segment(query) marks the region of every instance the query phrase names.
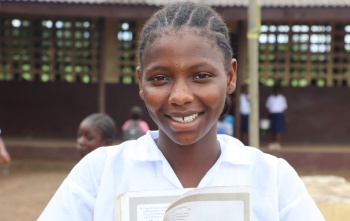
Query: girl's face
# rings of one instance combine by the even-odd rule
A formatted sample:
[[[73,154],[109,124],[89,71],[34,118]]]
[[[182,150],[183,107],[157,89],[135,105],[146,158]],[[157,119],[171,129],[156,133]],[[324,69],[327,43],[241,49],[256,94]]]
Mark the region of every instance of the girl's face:
[[[90,121],[83,121],[80,125],[79,127],[77,141],[77,147],[79,154],[83,157],[95,149],[102,146],[107,145],[107,139],[104,138],[101,133],[98,132],[93,126]]]
[[[179,33],[170,35],[164,34],[147,47],[144,55],[142,71],[138,68],[140,95],[144,101],[151,117],[159,127],[161,137],[164,134],[174,142],[180,145],[189,145],[198,141],[209,133],[216,134],[216,123],[223,109],[226,95],[233,92],[235,88],[236,60],[232,60],[229,67],[224,67],[224,56],[214,41],[212,41],[193,32],[184,30]]]

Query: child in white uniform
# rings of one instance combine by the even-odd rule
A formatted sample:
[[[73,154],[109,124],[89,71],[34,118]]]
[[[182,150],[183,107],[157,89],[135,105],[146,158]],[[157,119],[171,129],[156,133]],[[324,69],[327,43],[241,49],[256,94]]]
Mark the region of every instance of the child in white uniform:
[[[270,125],[269,131],[271,134],[271,138],[272,142],[267,146],[271,149],[280,149],[281,145],[282,133],[286,130],[286,126],[288,121],[287,112],[287,106],[288,108],[287,102],[285,96],[281,94],[281,88],[279,85],[275,85],[273,89],[273,94],[272,94],[267,98],[266,103],[265,105],[269,115]]]
[[[114,201],[119,194],[129,191],[216,186],[250,186],[252,190],[251,200],[253,217],[257,220],[280,221],[324,221],[323,217],[295,171],[286,161],[264,153],[255,148],[245,146],[235,138],[225,135],[217,135],[217,119],[227,111],[227,98],[235,90],[237,62],[233,59],[228,30],[221,18],[209,7],[189,2],[177,2],[169,5],[157,12],[145,25],[140,35],[139,50],[140,63],[137,71],[139,82],[140,96],[144,101],[149,114],[158,126],[159,131],[151,131],[137,140],[127,141],[117,146],[99,148],[89,154],[78,163],[65,180],[38,220],[97,220],[112,221],[114,212]]]
[[[241,122],[240,131],[241,135],[240,139],[246,146],[248,143],[248,139],[249,125],[250,105],[249,91],[248,84],[243,84],[242,87],[240,97],[240,110]]]

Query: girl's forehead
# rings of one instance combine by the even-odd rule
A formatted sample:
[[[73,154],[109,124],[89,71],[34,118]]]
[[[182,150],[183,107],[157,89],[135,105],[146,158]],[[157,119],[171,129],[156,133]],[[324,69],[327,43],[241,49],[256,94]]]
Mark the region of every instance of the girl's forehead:
[[[85,130],[89,129],[87,130],[96,130],[96,123],[94,123],[89,119],[84,120],[82,123],[81,121],[80,128],[84,128]]]
[[[219,47],[216,43],[214,37],[212,37],[208,34],[203,34],[198,31],[195,31],[191,29],[182,29],[176,31],[172,30],[164,31],[157,36],[145,49],[145,56],[143,57],[143,61],[147,61],[150,57],[155,58],[157,57],[162,58],[162,56],[177,56],[192,55],[196,56],[201,55],[209,57],[217,57],[222,58],[222,62],[224,60],[224,56]]]
[[[79,128],[78,133],[80,134],[84,134],[95,135],[100,136],[100,135],[102,136],[100,131],[90,123],[84,124],[82,123]]]

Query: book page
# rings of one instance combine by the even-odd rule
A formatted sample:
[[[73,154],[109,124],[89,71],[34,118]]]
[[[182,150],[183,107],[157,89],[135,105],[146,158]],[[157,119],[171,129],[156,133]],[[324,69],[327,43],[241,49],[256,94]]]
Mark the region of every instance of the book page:
[[[195,189],[186,193],[178,200],[169,206],[164,217],[164,221],[195,221],[199,220],[203,221],[222,220],[249,221],[251,220],[250,213],[251,215],[250,191],[250,187],[209,187],[205,188],[201,188]]]
[[[137,221],[160,221],[162,220],[166,210],[170,204],[171,203],[164,203],[162,204],[145,204],[137,205]],[[133,217],[131,213],[130,215],[132,217]]]
[[[179,221],[199,221],[197,220],[203,221],[224,220],[245,221],[244,217],[244,203],[241,201],[198,201],[192,202],[184,203],[179,206],[177,206],[167,212],[164,221],[170,221],[174,220]]]
[[[159,190],[129,192],[122,194],[117,197],[115,209],[115,221],[162,221],[165,212],[169,205],[173,202],[180,196],[184,193],[193,189],[189,188],[187,189]]]
[[[250,221],[251,208],[250,197],[250,188],[246,187],[205,187],[195,189],[191,188],[187,189],[160,190],[128,192],[118,196],[115,203],[115,220],[118,221],[179,221],[204,221],[223,220]]]

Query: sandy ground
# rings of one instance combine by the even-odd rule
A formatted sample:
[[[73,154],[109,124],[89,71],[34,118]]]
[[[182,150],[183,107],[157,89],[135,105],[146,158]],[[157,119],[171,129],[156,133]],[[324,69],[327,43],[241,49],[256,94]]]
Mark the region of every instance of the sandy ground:
[[[0,177],[0,221],[31,221],[36,220],[54,193],[75,163],[71,162],[53,162],[49,163],[45,162],[13,162],[9,168],[4,168],[0,166],[1,170]]]
[[[22,161],[20,162],[13,162],[9,168],[4,168],[0,166],[0,221],[31,221],[36,220],[58,187],[76,162],[54,162],[32,161],[28,162]],[[350,180],[350,171],[298,171],[302,177],[311,195],[319,200],[327,201],[331,198],[335,200],[334,196],[343,195],[344,199],[350,201],[350,184],[346,181]],[[345,187],[340,186],[347,183]],[[348,194],[344,195],[344,191]]]

